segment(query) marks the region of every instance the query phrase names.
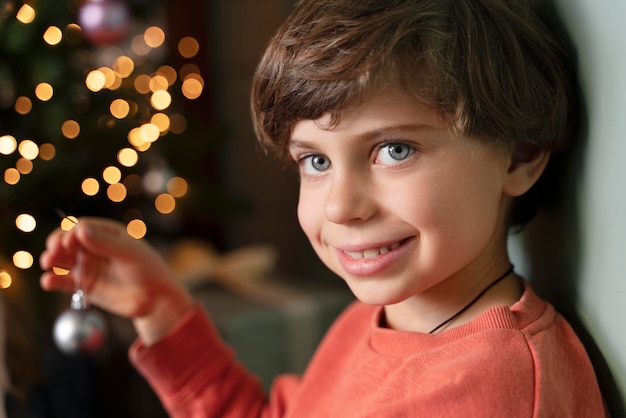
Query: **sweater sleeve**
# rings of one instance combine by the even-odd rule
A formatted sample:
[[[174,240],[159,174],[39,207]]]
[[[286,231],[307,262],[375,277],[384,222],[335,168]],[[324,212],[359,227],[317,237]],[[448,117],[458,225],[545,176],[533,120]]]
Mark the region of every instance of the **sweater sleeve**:
[[[164,407],[172,417],[198,418],[203,417],[276,417],[281,415],[285,407],[285,399],[289,399],[291,391],[296,390],[297,386],[296,380],[285,377],[278,380],[273,391],[270,404],[258,379],[245,370],[243,366],[236,361],[233,350],[222,341],[215,327],[201,307],[197,305],[163,338],[149,347],[144,345],[141,340],[137,340],[130,348],[129,355],[131,362],[149,383],[161,401]]]

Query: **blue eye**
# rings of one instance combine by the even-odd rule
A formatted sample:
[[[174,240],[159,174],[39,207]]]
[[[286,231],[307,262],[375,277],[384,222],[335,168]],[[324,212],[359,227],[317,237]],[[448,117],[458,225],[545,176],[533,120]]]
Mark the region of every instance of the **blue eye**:
[[[312,174],[314,175],[324,171],[328,170],[331,164],[330,160],[328,158],[318,154],[316,155],[310,155],[302,159],[301,162],[302,172],[306,174]]]
[[[398,163],[404,160],[415,153],[415,149],[406,144],[398,143],[390,143],[382,145],[379,149],[377,156],[376,161],[386,165],[393,165]]]

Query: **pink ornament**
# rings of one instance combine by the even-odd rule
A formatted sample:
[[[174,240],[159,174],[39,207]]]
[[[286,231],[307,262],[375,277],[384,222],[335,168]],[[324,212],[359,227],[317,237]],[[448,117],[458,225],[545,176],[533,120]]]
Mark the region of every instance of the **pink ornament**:
[[[81,7],[78,15],[78,19],[84,35],[90,42],[100,45],[113,44],[119,42],[125,38],[129,30],[130,22],[130,13],[126,4],[120,0],[87,0]]]

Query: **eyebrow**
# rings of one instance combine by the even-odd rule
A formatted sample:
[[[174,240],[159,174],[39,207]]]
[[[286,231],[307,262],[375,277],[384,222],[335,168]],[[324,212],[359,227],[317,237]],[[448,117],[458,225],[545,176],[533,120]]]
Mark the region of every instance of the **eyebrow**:
[[[416,132],[431,129],[437,129],[431,125],[430,124],[419,124],[402,124],[386,126],[369,131],[364,132],[355,137],[351,137],[351,139],[361,142],[367,142],[380,137],[403,133]],[[291,138],[288,142],[288,148],[314,148],[314,146],[308,141],[295,138]]]

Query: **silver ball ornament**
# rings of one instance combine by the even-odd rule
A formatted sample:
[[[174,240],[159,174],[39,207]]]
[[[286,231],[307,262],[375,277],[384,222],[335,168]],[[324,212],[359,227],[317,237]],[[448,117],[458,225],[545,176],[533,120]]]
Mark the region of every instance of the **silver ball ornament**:
[[[81,291],[77,291],[72,297],[72,307],[61,314],[57,319],[55,323],[53,332],[55,343],[60,350],[69,355],[84,354],[93,354],[99,351],[105,344],[107,337],[108,328],[104,317],[99,311],[86,307],[84,300],[84,296]]]

